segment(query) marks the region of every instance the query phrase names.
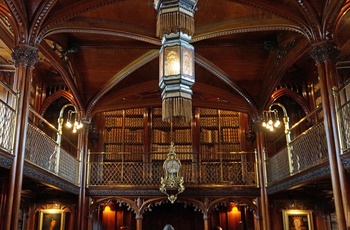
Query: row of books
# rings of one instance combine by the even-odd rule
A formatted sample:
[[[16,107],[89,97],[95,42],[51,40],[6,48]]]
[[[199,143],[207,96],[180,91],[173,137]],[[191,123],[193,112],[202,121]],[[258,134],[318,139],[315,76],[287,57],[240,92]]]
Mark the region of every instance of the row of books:
[[[151,160],[165,160],[167,156],[165,155],[167,154],[151,154],[150,157]],[[177,154],[177,158],[180,160],[192,160],[193,156],[193,154]]]
[[[241,149],[241,145],[238,143],[239,144],[234,144],[216,145],[201,145],[200,148],[200,152],[203,153],[215,153],[222,152],[226,153],[235,152],[239,152],[243,149]]]
[[[166,131],[154,129],[152,135],[152,141],[155,143],[170,143],[170,139],[171,140],[176,143],[191,143],[192,141],[192,131],[189,129],[183,129],[177,130],[172,133]]]
[[[191,144],[187,145],[176,145],[176,142],[175,144],[175,151],[176,153],[180,153],[193,152],[192,146]],[[157,152],[168,153],[169,151],[170,143],[169,146],[167,145],[152,144],[152,148],[151,151],[153,152]]]
[[[103,161],[118,161],[122,162],[123,161],[143,161],[143,154],[124,153],[123,153],[117,153],[113,154],[106,154],[105,153]]]
[[[232,127],[239,128],[240,124],[239,117],[220,117],[220,119],[217,118],[219,117],[201,117],[200,120],[200,126],[211,127],[218,127],[219,125],[222,127]]]
[[[223,128],[222,131],[222,141],[225,142],[233,142],[235,143],[240,142],[240,129]]]
[[[139,153],[143,153],[144,151],[144,146],[142,145],[134,145],[116,144],[105,144],[104,147],[104,151],[107,152],[119,153],[122,152]]]

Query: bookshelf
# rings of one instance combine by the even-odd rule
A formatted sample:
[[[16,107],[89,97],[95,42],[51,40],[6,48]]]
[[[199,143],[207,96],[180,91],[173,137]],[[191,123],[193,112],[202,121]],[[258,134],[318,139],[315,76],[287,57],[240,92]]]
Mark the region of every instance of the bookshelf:
[[[240,115],[238,112],[222,110],[201,108],[199,111],[200,140],[200,153],[205,154],[212,155],[216,153],[224,153],[237,152],[241,151],[241,138],[240,119]]]
[[[165,159],[170,147],[170,142],[173,141],[175,145],[175,151],[182,161],[192,161],[195,156],[194,149],[203,155],[201,159],[214,160],[218,160],[220,154],[234,153],[242,151],[241,144],[241,129],[240,125],[242,117],[240,113],[232,111],[203,108],[196,108],[196,115],[193,119],[193,122],[172,124],[167,122],[162,121],[161,108],[138,108],[134,109],[130,109],[107,112],[102,112],[103,128],[103,150],[108,153],[110,160],[114,160],[122,159],[119,155],[124,154],[123,160],[130,161],[140,161],[145,160],[143,153],[149,152],[148,160],[157,160],[161,161]]]
[[[104,122],[103,138],[104,148],[104,152],[111,152],[114,154],[110,154],[110,160],[117,160],[121,158],[116,155],[123,153],[125,156],[123,160],[129,161],[133,161],[142,160],[142,154],[144,151],[144,120],[145,108],[134,108],[136,109],[131,109],[108,112],[103,112]],[[133,153],[131,154],[124,154],[126,153]]]
[[[175,153],[182,153],[178,157],[182,160],[192,160],[192,142],[192,131],[191,122],[185,123],[179,123],[173,124],[166,122],[162,121],[162,108],[152,108],[151,113],[151,144],[152,160],[164,160],[166,157],[166,155],[169,151],[170,143],[174,141],[175,147]]]

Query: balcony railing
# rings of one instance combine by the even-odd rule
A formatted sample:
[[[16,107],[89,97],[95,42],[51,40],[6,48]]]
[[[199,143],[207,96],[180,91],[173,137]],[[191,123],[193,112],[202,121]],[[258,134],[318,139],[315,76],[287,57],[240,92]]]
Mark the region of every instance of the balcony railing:
[[[290,129],[293,139],[290,144],[290,157],[287,149],[285,148],[266,160],[267,184],[272,184],[303,171],[326,162],[328,159],[326,138],[322,115],[322,110],[319,108],[302,119]],[[131,185],[146,186],[158,186],[163,173],[163,162],[166,157],[166,153],[123,153],[99,152],[97,153],[89,153],[88,172],[88,186],[95,186],[120,185],[125,186]],[[206,184],[257,186],[256,154],[251,152],[239,152],[237,153],[219,153],[215,154],[203,153],[177,153],[182,162],[181,173],[187,185],[208,185]],[[75,147],[69,149],[75,149],[75,154],[68,152],[61,148],[58,163],[54,153],[59,147],[54,139],[58,130],[31,109],[27,134],[25,157],[26,161],[31,163],[72,183],[79,184],[79,175],[80,161],[74,155],[79,156]],[[14,137],[16,109],[16,93],[10,90],[5,83],[0,82],[3,90],[7,91],[0,99],[0,150],[12,154]],[[349,152],[350,148],[350,83],[346,86],[335,91],[335,101],[337,109],[338,129],[342,153]],[[300,134],[300,130],[307,130]]]
[[[6,93],[2,93],[0,99],[0,148],[7,152],[12,154],[13,146],[15,123],[16,110],[17,100],[17,94],[13,91],[4,83],[0,81],[0,88]]]
[[[266,160],[267,182],[268,185],[277,182],[314,166],[319,165],[328,160],[327,145],[324,124],[321,120],[322,116],[321,109],[320,107],[313,112],[304,117],[290,128],[290,132],[294,134],[294,139],[291,140],[290,147],[290,158],[287,147],[284,148],[270,158]],[[307,129],[299,135],[295,135],[301,130]]]
[[[26,138],[25,157],[26,161],[48,171],[74,184],[79,185],[79,175],[80,161],[74,156],[78,155],[76,146],[70,147],[70,149],[75,149],[75,153],[69,153],[64,148],[60,148],[60,153],[58,158],[56,153],[59,147],[59,146],[53,138],[56,137],[57,129],[51,124],[33,110],[30,108],[29,121]],[[15,134],[17,103],[17,95],[7,84],[0,80],[0,148],[4,153],[13,154],[13,149]],[[67,140],[65,143],[69,143]]]
[[[291,133],[309,126],[310,122],[316,124],[292,140],[290,150],[291,158],[288,157],[288,152],[287,148],[280,150],[277,154],[266,160],[266,167],[268,184],[275,183],[297,173],[301,172],[311,167],[319,165],[328,160],[327,143],[325,129],[323,121],[321,121],[323,117],[321,108],[319,108],[302,119],[290,129]],[[350,149],[350,83],[339,89],[334,89],[334,97],[337,116],[338,132],[341,149],[341,154],[348,153]],[[288,168],[288,162],[291,162],[292,168]]]
[[[68,152],[63,148],[61,146],[60,151],[57,151],[59,147],[58,143],[48,134],[57,133],[57,129],[53,125],[48,122],[42,117],[31,109],[30,110],[30,119],[31,123],[28,126],[26,141],[25,156],[25,160],[26,160],[68,181],[74,184],[79,185],[79,178],[80,160],[72,155],[77,155],[76,151],[78,151],[76,146],[71,147],[76,150],[73,154]],[[43,127],[39,130],[38,126]],[[58,157],[57,152],[60,152]],[[36,127],[34,123],[38,124]]]
[[[163,163],[166,158],[166,153],[117,153],[95,152],[89,152],[88,171],[88,186],[108,186],[112,185],[125,186],[159,186],[162,177],[164,176]],[[191,153],[177,153],[182,165],[180,173],[184,178],[184,185],[210,185],[214,184],[221,185],[230,185],[257,186],[256,161],[256,153],[252,152],[238,152],[236,153],[221,153],[211,154],[207,153],[203,154]]]

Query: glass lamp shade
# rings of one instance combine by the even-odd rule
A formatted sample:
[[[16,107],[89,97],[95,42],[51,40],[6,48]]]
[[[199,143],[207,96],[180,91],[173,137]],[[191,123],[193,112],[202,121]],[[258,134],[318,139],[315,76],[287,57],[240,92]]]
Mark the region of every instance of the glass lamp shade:
[[[191,88],[195,82],[194,63],[194,50],[193,46],[189,44],[190,37],[185,34],[179,33],[164,36],[161,50],[160,50],[159,82],[159,86],[162,90],[162,112],[164,121],[170,121],[175,120],[180,122],[184,121],[187,122],[191,120],[192,112],[192,92]]]
[[[189,87],[193,85],[195,81],[194,66],[194,50],[193,46],[189,44],[186,40],[180,39],[176,39],[174,40],[166,40],[163,44],[161,49],[159,59],[160,57],[159,76],[159,86],[163,89],[166,85],[171,84],[183,84]]]

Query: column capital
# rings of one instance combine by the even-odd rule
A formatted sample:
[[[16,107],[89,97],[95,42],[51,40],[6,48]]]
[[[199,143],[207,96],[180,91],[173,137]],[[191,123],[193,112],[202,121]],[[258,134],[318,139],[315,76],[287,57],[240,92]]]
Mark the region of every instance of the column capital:
[[[315,60],[316,64],[325,63],[323,62],[330,60],[335,62],[339,55],[339,50],[337,46],[334,43],[326,41],[325,42],[319,43],[312,45],[312,50],[311,48],[310,56]]]
[[[23,64],[26,66],[33,67],[35,63],[39,60],[38,49],[34,47],[28,45],[20,44],[14,48],[14,50],[11,55],[12,58],[16,67],[21,64]]]
[[[136,214],[135,219],[138,220],[142,220],[143,219],[143,215],[141,214]]]

